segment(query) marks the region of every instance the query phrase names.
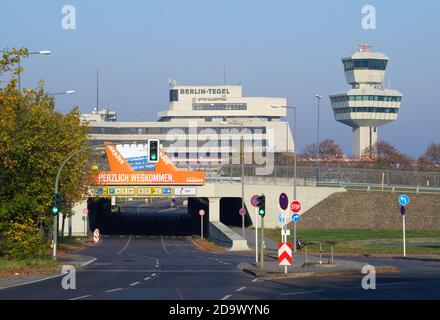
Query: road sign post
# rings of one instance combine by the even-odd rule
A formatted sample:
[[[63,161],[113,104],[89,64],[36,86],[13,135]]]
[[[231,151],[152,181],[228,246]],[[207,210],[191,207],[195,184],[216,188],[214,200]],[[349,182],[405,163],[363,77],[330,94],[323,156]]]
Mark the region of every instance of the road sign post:
[[[291,207],[291,211],[295,214],[292,217],[294,224],[293,248],[293,252],[296,253],[297,251],[297,244],[296,246],[297,240],[297,223],[299,220],[299,213],[302,207],[301,203],[297,200],[294,200],[291,204],[290,209]],[[298,218],[294,220],[294,216]]]
[[[259,202],[258,201],[259,196],[260,195],[256,194],[252,196],[250,200],[252,206],[256,208],[255,211],[255,220],[254,218],[255,226],[255,252],[256,264],[258,264],[258,214],[259,210],[258,205]]]
[[[199,210],[199,214],[201,217],[201,239],[205,238],[203,236],[203,216],[205,215],[205,211],[202,209]]]
[[[409,203],[409,197],[405,194],[401,194],[403,195],[399,196],[398,201],[401,206],[400,208],[400,212],[402,216],[402,223],[403,241],[403,256],[406,257],[406,227],[405,223],[406,205],[410,204]]]

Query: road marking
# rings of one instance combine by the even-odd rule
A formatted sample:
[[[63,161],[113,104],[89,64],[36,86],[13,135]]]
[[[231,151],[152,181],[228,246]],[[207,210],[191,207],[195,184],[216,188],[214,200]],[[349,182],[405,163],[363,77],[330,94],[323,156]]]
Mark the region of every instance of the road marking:
[[[105,291],[107,293],[118,291],[123,290],[122,288],[116,288],[118,289],[113,289]]]
[[[135,282],[131,284],[130,285],[130,286],[134,286],[140,283],[141,282]]]
[[[32,281],[18,284],[13,285],[9,286],[0,287],[0,290],[5,289],[21,286],[22,286],[35,283],[41,282],[47,280],[48,280],[59,277],[66,275],[64,274],[59,274],[57,275],[48,277]]]
[[[221,300],[225,300],[229,299],[232,295],[228,295],[224,296]]]
[[[287,296],[300,294],[304,294],[317,292],[321,292],[324,290],[311,290],[313,291],[308,291],[296,292],[290,293],[280,294],[283,296]]]
[[[169,255],[169,252],[167,250],[162,236],[161,235],[161,239],[163,247],[167,255]]]
[[[174,211],[178,209],[174,208],[168,208],[166,209],[159,210],[156,212],[160,213]]]
[[[152,275],[153,277],[156,276],[156,273],[153,273]]]
[[[84,267],[96,261],[97,259],[96,257],[80,265],[82,267]]]
[[[76,300],[77,300],[89,297],[92,295],[85,295],[83,296],[82,296],[70,299],[68,300],[73,300],[71,301]]]
[[[147,281],[152,278],[150,277],[148,277],[143,280]]]
[[[179,288],[176,288],[176,292],[177,292],[181,300],[185,300],[184,299],[179,290],[177,289]]]
[[[121,255],[122,252],[126,250],[129,245],[132,236],[130,234],[130,236],[126,244],[126,245],[116,254]]]
[[[258,280],[258,278],[256,278],[251,281],[252,282],[257,282]]]
[[[246,289],[246,287],[242,287],[236,290],[238,292],[245,290],[243,289]]]

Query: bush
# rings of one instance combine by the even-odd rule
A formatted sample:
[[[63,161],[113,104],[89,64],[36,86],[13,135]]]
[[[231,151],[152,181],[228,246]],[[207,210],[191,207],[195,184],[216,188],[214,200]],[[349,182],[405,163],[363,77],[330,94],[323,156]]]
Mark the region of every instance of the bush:
[[[34,227],[32,221],[28,221],[28,223],[10,223],[3,232],[0,250],[2,255],[7,259],[12,259],[21,260],[35,258],[39,258],[44,257],[47,246],[43,233],[39,228]]]

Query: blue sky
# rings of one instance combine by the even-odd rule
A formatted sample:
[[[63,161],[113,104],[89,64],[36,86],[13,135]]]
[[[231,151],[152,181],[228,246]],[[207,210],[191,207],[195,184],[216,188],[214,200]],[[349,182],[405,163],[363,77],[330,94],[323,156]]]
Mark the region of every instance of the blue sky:
[[[49,56],[33,56],[24,62],[23,87],[34,87],[39,79],[44,79],[49,92],[76,90],[77,95],[57,97],[57,109],[64,112],[77,104],[81,111],[90,111],[95,103],[95,72],[98,64],[101,71],[100,103],[104,107],[109,106],[119,112],[119,120],[156,121],[156,113],[168,107],[168,78],[173,77],[183,84],[223,84],[223,65],[227,64],[227,79],[230,84],[242,84],[246,96],[274,96],[287,97],[289,104],[298,107],[297,143],[300,149],[316,140],[316,92],[324,96],[321,111],[321,137],[335,139],[347,154],[351,154],[351,129],[335,121],[328,96],[347,89],[340,58],[351,54],[358,44],[367,43],[391,57],[387,72],[386,83],[405,94],[398,120],[379,129],[379,137],[391,142],[402,151],[414,156],[424,151],[430,142],[440,143],[440,113],[438,100],[440,65],[439,55],[440,5],[439,1],[378,1],[366,0],[264,1],[252,0],[195,1],[144,1],[67,0],[63,1],[2,0],[2,18],[0,22],[0,47],[27,47],[32,50],[49,49],[54,53]],[[69,3],[77,10],[77,30],[67,31],[61,27],[61,8]],[[361,27],[362,7],[368,4],[374,5],[377,11],[377,30],[365,30]]]

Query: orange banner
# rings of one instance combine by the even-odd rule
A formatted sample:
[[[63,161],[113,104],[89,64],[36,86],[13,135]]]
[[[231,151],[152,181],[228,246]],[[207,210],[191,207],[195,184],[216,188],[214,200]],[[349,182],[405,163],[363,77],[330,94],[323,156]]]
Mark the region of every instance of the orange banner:
[[[135,171],[114,145],[110,145],[105,148],[105,150],[108,157],[111,171],[103,171],[99,172],[96,178],[97,185],[203,185],[205,182],[205,173],[201,171],[179,171],[172,161],[165,154],[161,148],[159,162],[155,164],[155,171]]]

